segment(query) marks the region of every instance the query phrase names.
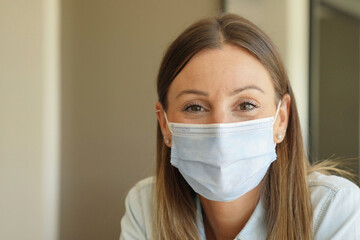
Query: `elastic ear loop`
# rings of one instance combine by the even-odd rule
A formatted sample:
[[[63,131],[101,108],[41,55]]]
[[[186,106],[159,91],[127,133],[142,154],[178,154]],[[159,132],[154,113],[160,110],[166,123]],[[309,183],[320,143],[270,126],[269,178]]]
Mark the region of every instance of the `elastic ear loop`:
[[[274,117],[274,119],[272,123],[273,126],[277,118],[280,108],[281,103],[281,99],[280,99],[278,104],[277,107],[276,113]]]
[[[168,128],[171,134],[173,135],[173,133],[171,129],[168,121],[166,112],[164,110],[164,115],[166,122]],[[156,110],[156,112],[160,112],[160,110]]]
[[[276,112],[272,125],[274,125],[275,122],[279,112],[281,103],[281,99],[280,99],[278,104]],[[278,143],[275,143],[275,147],[277,144]]]

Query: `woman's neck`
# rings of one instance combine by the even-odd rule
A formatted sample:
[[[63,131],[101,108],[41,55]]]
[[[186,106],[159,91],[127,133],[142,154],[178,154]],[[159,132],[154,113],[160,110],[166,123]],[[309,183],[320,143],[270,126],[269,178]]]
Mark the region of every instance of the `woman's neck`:
[[[206,235],[206,239],[218,239],[225,240],[229,239],[233,240],[236,236],[243,228],[249,219],[255,209],[259,199],[260,191],[260,186],[258,186],[252,190],[239,198],[229,202],[220,202],[209,200],[201,196],[200,197],[201,202],[203,210],[204,227]]]

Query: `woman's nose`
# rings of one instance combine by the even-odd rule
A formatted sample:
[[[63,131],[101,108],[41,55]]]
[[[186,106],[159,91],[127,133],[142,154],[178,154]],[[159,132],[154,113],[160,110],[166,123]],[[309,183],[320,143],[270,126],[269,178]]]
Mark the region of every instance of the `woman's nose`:
[[[222,109],[214,109],[211,114],[210,122],[208,123],[230,123],[235,121],[232,116],[231,111],[226,109],[220,108]]]

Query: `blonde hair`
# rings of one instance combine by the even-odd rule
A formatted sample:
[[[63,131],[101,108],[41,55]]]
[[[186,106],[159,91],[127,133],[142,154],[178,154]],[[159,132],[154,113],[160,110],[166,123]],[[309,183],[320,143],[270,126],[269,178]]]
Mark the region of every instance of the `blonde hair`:
[[[233,45],[248,51],[258,59],[269,72],[276,92],[274,103],[280,99],[285,94],[290,94],[291,102],[287,132],[283,141],[277,145],[277,160],[272,163],[263,181],[261,192],[267,216],[267,239],[313,239],[312,218],[312,209],[307,181],[307,176],[310,169],[310,165],[305,155],[296,102],[283,64],[276,48],[268,36],[251,22],[239,16],[232,14],[225,14],[217,17],[201,20],[195,23],[185,30],[169,47],[162,61],[159,72],[157,82],[158,98],[166,112],[167,108],[167,92],[172,81],[194,55],[205,49],[219,49],[225,44]],[[154,239],[170,239],[174,240],[195,239],[200,239],[196,222],[196,211],[194,201],[195,193],[187,183],[176,168],[170,164],[170,149],[163,142],[162,134],[158,124],[157,135],[157,152],[154,221]]]

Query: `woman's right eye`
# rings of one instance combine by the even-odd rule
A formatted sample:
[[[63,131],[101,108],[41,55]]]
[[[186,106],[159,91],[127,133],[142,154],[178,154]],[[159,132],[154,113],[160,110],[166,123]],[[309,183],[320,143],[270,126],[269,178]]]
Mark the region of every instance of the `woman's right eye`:
[[[200,105],[196,104],[193,104],[189,105],[185,106],[185,107],[183,111],[188,112],[203,112],[206,110]]]

